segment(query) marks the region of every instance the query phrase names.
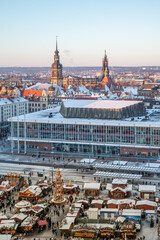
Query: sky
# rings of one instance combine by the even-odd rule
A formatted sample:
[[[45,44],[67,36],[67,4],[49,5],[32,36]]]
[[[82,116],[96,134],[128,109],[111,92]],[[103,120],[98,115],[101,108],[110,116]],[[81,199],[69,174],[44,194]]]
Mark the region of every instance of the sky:
[[[0,67],[20,67],[51,66],[55,50],[56,36],[58,36],[58,47],[60,54],[60,60],[63,66],[101,66],[105,48],[108,56],[110,66],[156,66],[160,65],[160,17],[159,11],[160,7],[160,0],[73,0],[0,0]]]

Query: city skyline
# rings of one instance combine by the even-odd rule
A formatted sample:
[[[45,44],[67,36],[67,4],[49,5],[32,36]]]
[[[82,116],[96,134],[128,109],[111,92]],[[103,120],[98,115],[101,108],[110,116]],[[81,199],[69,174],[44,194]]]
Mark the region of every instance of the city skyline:
[[[24,2],[17,0],[13,2],[9,0],[0,3],[1,8],[0,25],[1,32],[0,47],[0,67],[39,67],[44,66],[48,67],[52,65],[55,49],[56,35],[58,35],[58,47],[60,54],[60,60],[64,67],[69,66],[101,66],[105,48],[109,59],[109,66],[156,66],[160,65],[160,50],[159,45],[160,39],[160,35],[158,31],[158,25],[160,18],[158,11],[160,4],[157,0],[153,2],[147,1],[134,1],[134,4],[124,0],[120,2],[115,0],[112,3],[108,1],[80,1],[75,2],[71,0],[66,2],[64,1],[57,2],[48,0],[44,2],[42,1],[30,1]]]

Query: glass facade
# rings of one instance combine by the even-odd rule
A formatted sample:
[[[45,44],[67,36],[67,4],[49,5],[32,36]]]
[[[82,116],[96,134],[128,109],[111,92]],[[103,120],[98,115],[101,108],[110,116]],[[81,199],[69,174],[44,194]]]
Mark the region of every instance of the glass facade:
[[[22,139],[25,138],[25,129],[26,131],[26,137],[27,141],[32,140],[40,140],[44,139],[52,143],[60,141],[67,143],[71,143],[76,145],[76,147],[73,147],[78,149],[77,142],[79,146],[79,150],[83,148],[84,144],[89,144],[85,152],[89,151],[87,149],[92,147],[92,152],[98,151],[98,145],[108,144],[112,145],[116,144],[120,146],[121,144],[124,145],[132,146],[133,144],[139,147],[147,146],[151,147],[160,147],[160,128],[156,127],[147,127],[125,126],[89,125],[71,124],[58,124],[46,123],[26,122],[26,129],[23,122],[13,122],[13,137],[18,139],[18,137]],[[19,137],[18,134],[18,129],[19,131]]]

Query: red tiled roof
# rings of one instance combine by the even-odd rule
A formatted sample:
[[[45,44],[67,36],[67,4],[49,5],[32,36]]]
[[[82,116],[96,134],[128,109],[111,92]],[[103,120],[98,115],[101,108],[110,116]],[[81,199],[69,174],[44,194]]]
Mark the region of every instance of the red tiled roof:
[[[32,96],[36,97],[40,97],[42,95],[42,91],[44,90],[25,90],[22,92],[22,96],[24,97],[28,97],[32,95]]]

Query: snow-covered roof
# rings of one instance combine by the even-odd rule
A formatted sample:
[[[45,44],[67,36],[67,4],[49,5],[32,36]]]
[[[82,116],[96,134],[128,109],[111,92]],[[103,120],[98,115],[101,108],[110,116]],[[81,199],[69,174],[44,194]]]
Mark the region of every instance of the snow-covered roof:
[[[84,199],[81,199],[77,201],[77,203],[81,203],[84,204],[82,203],[89,204],[88,200]]]
[[[104,201],[100,199],[96,199],[98,200],[95,199],[93,200],[92,200],[91,204],[103,204]]]
[[[76,217],[72,216],[73,217],[68,217],[64,218],[62,222],[62,226],[59,228],[62,230],[66,230],[70,229],[71,223],[72,225],[75,221]]]
[[[104,212],[113,212],[118,213],[119,209],[118,211],[118,208],[101,208],[99,211],[99,213]]]
[[[100,119],[96,119],[76,118],[66,118],[61,115],[59,111],[60,107],[59,106],[53,109],[49,109],[31,113],[23,115],[21,115],[18,117],[13,117],[8,120],[9,121],[18,122],[16,121],[23,122],[28,122],[47,123],[54,123],[69,124],[94,125],[113,126],[120,126],[147,127],[160,127],[160,120],[154,119],[143,121],[141,121],[145,118],[144,116],[136,118],[135,117],[133,122],[130,118],[129,118],[122,120],[112,120],[106,119],[108,120]],[[48,118],[50,113],[52,113],[52,118]]]
[[[126,193],[127,192],[133,191],[132,190],[132,184],[128,184],[125,188],[118,187],[114,188],[113,189],[112,184],[108,183],[106,187],[106,189],[112,192],[113,191],[117,190],[117,189],[121,190],[121,191]]]
[[[7,97],[9,98],[0,98],[0,105],[10,105],[18,103],[28,102],[28,100],[23,98],[24,97],[17,97],[11,98]]]
[[[123,179],[118,178],[114,179],[113,178],[112,184],[123,184],[121,185],[125,184],[123,185],[127,184],[127,179]]]
[[[156,192],[156,186],[154,185],[139,185],[139,192]]]
[[[69,212],[70,213],[67,213],[66,217],[77,217],[78,213],[78,211],[74,211],[73,213]]]
[[[122,214],[122,216],[139,216],[140,217],[142,213],[143,212],[139,209],[123,209]]]
[[[44,90],[42,89],[48,90],[48,88],[52,85],[47,83],[41,83],[40,82],[36,83],[36,84],[31,86],[26,89],[30,90],[28,89],[39,90]]]
[[[113,204],[117,205],[126,204],[130,204],[135,205],[135,200],[131,199],[109,199],[107,203],[108,204]]]
[[[21,192],[29,191],[37,196],[41,194],[42,191],[40,187],[36,185],[31,185],[33,186],[30,186],[23,191]]]
[[[38,217],[34,216],[29,216],[22,222],[21,227],[30,226],[32,226],[34,222],[36,222],[38,219]]]
[[[119,109],[126,108],[126,107],[140,103],[139,101],[123,101],[105,100],[82,100],[84,101],[78,100],[68,100],[63,102],[66,108],[67,107],[84,108],[101,109]]]
[[[76,202],[74,205],[75,208],[81,208],[83,204],[81,203]]]
[[[21,213],[13,215],[10,219],[12,220],[13,219],[20,219],[22,222],[27,216],[28,215]]]
[[[153,201],[145,200],[140,200],[139,202],[138,200],[136,204],[137,206],[142,205],[147,205],[157,207],[157,203]]]
[[[64,184],[63,187],[65,189],[71,189],[69,190],[76,188],[77,188],[77,184],[67,185],[69,184]]]
[[[19,202],[14,206],[17,208],[26,208],[31,207],[31,203],[27,201],[23,200]]]
[[[98,212],[99,209],[97,208],[90,208],[89,207],[88,212]]]
[[[100,183],[96,183],[94,182],[92,183],[85,183],[84,185],[84,189],[94,189],[99,190],[100,188]]]

